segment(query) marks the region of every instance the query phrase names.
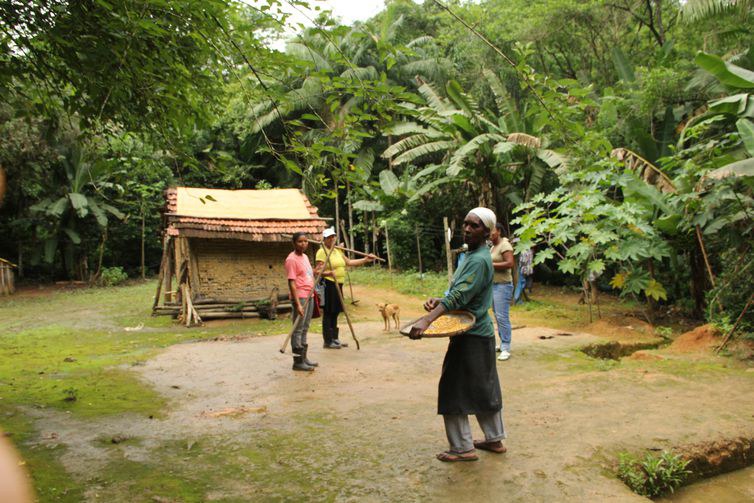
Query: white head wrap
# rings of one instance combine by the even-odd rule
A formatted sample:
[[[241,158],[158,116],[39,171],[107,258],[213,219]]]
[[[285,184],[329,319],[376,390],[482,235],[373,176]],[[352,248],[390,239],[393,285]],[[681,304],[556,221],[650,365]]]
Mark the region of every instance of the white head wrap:
[[[496,224],[496,216],[494,212],[487,208],[482,207],[478,207],[469,211],[469,214],[473,214],[480,218],[480,219],[486,228],[491,231],[495,228]]]

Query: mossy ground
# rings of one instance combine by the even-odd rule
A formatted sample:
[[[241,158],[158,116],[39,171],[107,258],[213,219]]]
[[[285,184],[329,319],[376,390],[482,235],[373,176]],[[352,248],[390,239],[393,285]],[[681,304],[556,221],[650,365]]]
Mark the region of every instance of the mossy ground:
[[[189,329],[177,325],[168,317],[150,317],[149,312],[155,284],[150,281],[121,287],[69,290],[43,295],[15,297],[0,301],[0,426],[19,447],[32,475],[38,495],[42,501],[81,501],[84,488],[71,479],[58,461],[63,447],[44,447],[31,442],[37,434],[26,410],[52,408],[84,418],[130,413],[159,417],[165,409],[166,400],[126,368],[141,364],[167,346],[181,342],[237,335],[260,336],[284,331],[290,320],[247,322],[230,322]],[[142,324],[142,330],[126,331],[125,327],[135,327]],[[113,471],[126,474],[129,470],[125,468]],[[151,478],[164,476],[151,474]]]
[[[155,284],[151,281],[114,288],[84,289],[31,297],[20,296],[0,301],[0,425],[21,450],[41,501],[248,501],[251,494],[258,500],[356,500],[367,494],[384,501],[403,494],[418,494],[435,479],[435,465],[415,465],[413,459],[402,454],[405,419],[381,423],[379,440],[352,429],[353,420],[329,415],[327,403],[316,410],[294,410],[287,422],[263,423],[242,431],[210,431],[188,437],[139,434],[115,444],[104,434],[95,437],[93,447],[103,454],[101,466],[74,477],[64,461],[68,452],[62,443],[40,441],[47,432],[38,418],[69,416],[80,426],[103,424],[109,417],[164,418],[176,405],[131,370],[151,361],[167,347],[184,342],[233,336],[252,337],[286,333],[291,321],[227,320],[188,330],[167,317],[154,318],[148,315]],[[526,393],[544,393],[553,385],[548,377],[575,376],[582,385],[600,389],[602,378],[618,379],[627,389],[644,378],[647,367],[654,372],[696,381],[708,376],[715,380],[742,375],[740,367],[726,359],[702,360],[671,358],[651,362],[630,360],[608,361],[587,357],[575,345],[553,350],[548,341],[517,348],[516,361],[535,367],[540,383],[524,367],[509,375],[510,383],[525,382]],[[368,268],[353,271],[352,278],[361,288],[362,303],[353,310],[354,318],[377,326],[372,344],[398,345],[402,339],[382,333],[374,302],[398,297],[417,310],[425,297],[441,294],[447,283],[446,275],[392,275]],[[577,293],[540,287],[534,301],[512,308],[513,323],[576,331],[588,324],[586,308],[577,304]],[[631,304],[605,298],[602,316],[623,316],[637,309]],[[371,472],[390,478],[402,492],[380,492],[367,477]],[[390,438],[397,439],[388,454],[371,446]],[[556,395],[584,399],[580,390],[566,388]],[[436,444],[420,445],[420,457],[430,459]],[[533,420],[551,413],[533,410]],[[423,432],[431,443],[439,432]],[[525,395],[513,389],[511,395],[520,399]],[[679,381],[666,385],[680,388],[685,385]],[[389,374],[382,377],[388,382],[395,377]],[[140,330],[124,330],[144,324]]]

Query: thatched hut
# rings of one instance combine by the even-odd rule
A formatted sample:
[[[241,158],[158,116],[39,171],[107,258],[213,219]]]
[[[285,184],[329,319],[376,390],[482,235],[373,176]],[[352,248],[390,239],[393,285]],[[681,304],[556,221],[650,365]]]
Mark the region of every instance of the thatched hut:
[[[280,304],[281,309],[291,309],[287,301],[287,282],[284,267],[284,259],[291,250],[290,235],[301,230],[313,237],[323,231],[325,223],[303,193],[296,189],[250,190],[226,190],[179,187],[166,190],[166,209],[164,215],[164,244],[158,289],[153,307],[155,314],[171,314],[179,317],[187,326],[205,319],[227,317],[256,317],[265,314],[264,306]]]
[[[14,269],[18,266],[4,259],[0,258],[0,295],[10,295],[15,293],[15,276]]]

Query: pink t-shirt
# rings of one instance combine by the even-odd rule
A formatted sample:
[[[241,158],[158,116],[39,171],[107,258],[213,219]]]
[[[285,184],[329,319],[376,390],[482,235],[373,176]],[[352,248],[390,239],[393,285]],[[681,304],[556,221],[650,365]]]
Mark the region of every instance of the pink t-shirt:
[[[297,255],[295,251],[289,254],[285,261],[285,267],[288,280],[295,280],[296,290],[299,298],[307,298],[313,287],[313,272],[309,258],[306,254]]]

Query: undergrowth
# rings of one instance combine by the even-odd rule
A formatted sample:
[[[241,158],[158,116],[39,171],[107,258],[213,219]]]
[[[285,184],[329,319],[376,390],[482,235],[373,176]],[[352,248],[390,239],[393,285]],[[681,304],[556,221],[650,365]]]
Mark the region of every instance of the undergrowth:
[[[618,477],[637,494],[648,497],[654,497],[673,492],[685,482],[691,472],[687,468],[689,461],[685,460],[679,455],[664,450],[661,454],[657,455],[649,453],[641,460],[628,453],[619,453]]]

